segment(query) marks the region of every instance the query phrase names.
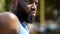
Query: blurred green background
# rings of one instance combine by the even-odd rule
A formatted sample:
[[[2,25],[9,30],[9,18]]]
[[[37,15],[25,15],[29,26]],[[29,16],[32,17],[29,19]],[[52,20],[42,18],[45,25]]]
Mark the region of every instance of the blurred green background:
[[[44,0],[45,3],[44,4],[46,5],[44,6],[45,8],[44,9],[45,9],[45,17],[44,17],[45,18],[45,21],[48,21],[49,22],[50,18],[51,20],[55,21],[60,18],[58,18],[58,15],[60,15],[60,0]],[[11,6],[11,0],[0,0],[0,12],[4,12],[4,11],[10,11],[10,6]],[[37,9],[37,15],[35,19],[35,22],[37,22],[38,23],[38,25],[41,25],[39,24],[40,23],[40,0],[38,0],[38,6],[37,7],[38,9]],[[56,33],[55,29],[54,31],[51,31],[48,29],[48,31],[46,31],[46,34],[59,34],[59,33]],[[54,15],[54,10],[56,11],[57,10],[57,12]],[[40,32],[37,33],[37,34],[40,34]],[[35,34],[35,32],[32,33]],[[41,33],[41,34],[44,34],[44,33]],[[57,15],[56,14],[57,13]],[[57,12],[58,12],[58,13]]]
[[[58,9],[59,11],[60,7],[60,0],[44,0],[45,2],[45,16],[46,20],[49,19],[53,19],[53,17],[52,13],[54,9]],[[10,10],[11,0],[0,0],[0,12],[9,11]],[[38,7],[37,11],[37,15],[36,19],[39,19],[35,21],[41,21],[39,20],[40,12],[40,0],[38,0],[39,2],[38,1],[38,6],[36,7]],[[47,17],[48,17],[48,18],[47,19]]]
[[[54,19],[53,14],[53,9],[60,7],[60,0],[44,0],[45,2],[45,16],[46,20],[49,19]],[[0,0],[0,12],[9,11],[10,10],[11,0]],[[40,12],[40,0],[38,0],[39,2],[38,1],[38,6],[36,7],[38,7],[37,11],[38,9],[36,19],[39,19],[35,21],[41,21],[39,20]],[[57,7],[54,6],[58,5],[57,6]]]

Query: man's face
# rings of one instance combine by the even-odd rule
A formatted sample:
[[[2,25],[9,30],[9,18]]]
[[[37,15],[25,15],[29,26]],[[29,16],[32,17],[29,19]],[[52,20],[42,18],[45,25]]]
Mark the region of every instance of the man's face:
[[[34,17],[35,15],[36,17],[37,6],[38,0],[20,0],[20,4],[23,8],[29,15],[30,16]]]

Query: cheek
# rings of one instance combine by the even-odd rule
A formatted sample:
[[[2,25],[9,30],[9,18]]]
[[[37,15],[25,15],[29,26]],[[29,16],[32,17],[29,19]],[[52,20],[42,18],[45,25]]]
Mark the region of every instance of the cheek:
[[[30,11],[30,6],[29,5],[25,5],[27,6],[23,6],[25,7],[24,10],[28,12]]]
[[[27,5],[27,8],[30,12],[31,5]]]

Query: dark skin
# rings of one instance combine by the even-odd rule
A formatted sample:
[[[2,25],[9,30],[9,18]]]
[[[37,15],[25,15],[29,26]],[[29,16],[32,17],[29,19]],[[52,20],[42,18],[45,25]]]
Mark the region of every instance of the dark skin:
[[[33,19],[36,15],[37,7],[38,0],[19,0],[20,2],[19,3],[23,9],[24,9],[28,16],[27,15],[28,19],[27,17],[29,23],[31,19],[33,22]]]
[[[27,13],[31,13],[29,15],[33,17],[37,16],[36,15],[37,7],[38,0],[20,0],[20,4]]]
[[[10,12],[3,12],[5,13],[0,13],[0,34],[18,34],[19,30],[20,30],[18,22],[19,22],[19,21],[16,15]],[[19,0],[19,3],[27,13],[28,14],[33,17],[37,16],[36,15],[37,8],[37,4],[38,0]],[[17,4],[16,3],[15,1],[13,5]],[[25,2],[25,3],[24,4],[24,2]],[[14,7],[14,9],[15,9],[15,8]]]
[[[18,34],[19,29],[18,20],[16,16],[12,13],[10,12],[3,12],[5,13],[0,13],[0,34]]]

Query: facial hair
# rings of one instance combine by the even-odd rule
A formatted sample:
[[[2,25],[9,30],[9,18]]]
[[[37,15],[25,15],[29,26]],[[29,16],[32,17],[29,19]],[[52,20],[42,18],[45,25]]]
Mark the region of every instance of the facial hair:
[[[32,23],[34,19],[34,17],[30,16],[30,12],[32,11],[25,11],[22,7],[21,5],[18,5],[17,11],[15,13],[18,18],[21,22],[25,21],[27,23]]]

